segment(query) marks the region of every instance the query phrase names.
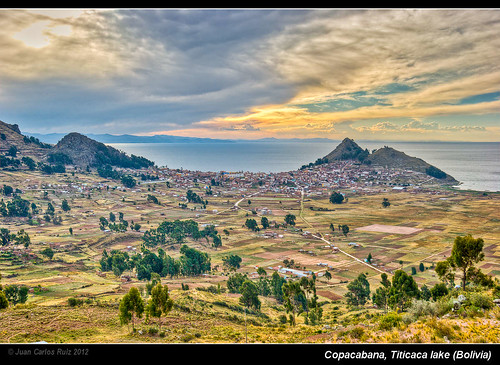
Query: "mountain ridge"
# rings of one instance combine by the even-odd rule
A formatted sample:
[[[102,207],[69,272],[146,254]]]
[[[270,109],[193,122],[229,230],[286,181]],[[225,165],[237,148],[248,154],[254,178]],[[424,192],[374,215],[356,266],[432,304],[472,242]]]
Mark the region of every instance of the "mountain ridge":
[[[54,147],[52,152],[52,156],[57,154],[68,157],[72,164],[76,165],[82,168],[91,167],[97,167],[107,165],[129,168],[139,168],[152,166],[155,164],[143,157],[132,155],[129,156],[125,153],[103,143],[94,140],[82,134],[76,132],[72,132],[63,137]]]
[[[81,168],[98,167],[106,165],[127,168],[140,168],[154,166],[155,163],[141,156],[129,155],[111,146],[109,146],[76,132],[69,133],[65,135],[55,145],[43,142],[33,136],[23,135],[17,124],[11,124],[0,121],[0,151],[6,155],[1,158],[6,159],[3,164],[20,164],[14,160],[26,157],[33,158],[35,162],[59,165],[74,165]]]
[[[363,150],[353,139],[345,138],[334,150],[321,159],[317,159],[317,164],[335,161],[352,160],[368,165],[390,168],[399,168],[411,170],[417,172],[425,173],[447,184],[454,184],[459,183],[455,178],[436,167],[417,157],[410,156],[389,146],[385,146],[370,153],[367,148]]]

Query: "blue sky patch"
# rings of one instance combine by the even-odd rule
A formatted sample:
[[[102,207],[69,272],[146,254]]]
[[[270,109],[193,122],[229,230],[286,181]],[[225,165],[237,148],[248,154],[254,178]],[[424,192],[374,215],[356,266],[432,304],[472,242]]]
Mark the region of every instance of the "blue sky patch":
[[[493,93],[488,93],[470,96],[465,98],[461,100],[457,103],[458,105],[467,104],[474,104],[484,102],[489,102],[494,101],[500,98],[500,92],[491,92]]]

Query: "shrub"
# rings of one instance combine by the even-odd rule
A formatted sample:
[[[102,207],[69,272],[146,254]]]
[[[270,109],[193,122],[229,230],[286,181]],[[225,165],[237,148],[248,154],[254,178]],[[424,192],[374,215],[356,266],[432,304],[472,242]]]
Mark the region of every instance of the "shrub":
[[[411,324],[411,323],[416,321],[417,317],[416,315],[409,313],[404,313],[402,316],[402,321],[407,325]]]
[[[408,310],[409,313],[417,318],[422,316],[431,315],[436,315],[437,311],[437,307],[436,303],[433,303],[428,301],[422,300],[418,300],[414,299],[409,309]]]
[[[435,301],[449,293],[449,291],[445,284],[443,283],[439,283],[430,289],[430,292],[432,296],[432,297]]]
[[[73,307],[84,304],[82,299],[77,299],[73,297],[69,298],[68,299],[68,305],[72,307]]]
[[[360,326],[355,326],[350,332],[350,336],[354,338],[359,339],[363,336],[365,332],[364,328]]]
[[[489,309],[493,308],[494,304],[493,301],[488,295],[480,293],[473,293],[470,299],[471,301],[471,305],[482,309]]]
[[[445,336],[450,340],[451,340],[456,337],[454,329],[447,323],[444,321],[436,321],[433,325],[435,332],[436,335],[440,337],[445,337]]]
[[[437,301],[435,305],[436,309],[436,315],[440,316],[444,315],[449,312],[453,309],[453,300],[449,299],[442,298],[441,300]]]
[[[195,338],[192,334],[187,334],[183,336],[182,335],[181,341],[184,342],[189,342]]]
[[[379,328],[383,330],[389,330],[393,328],[398,326],[402,320],[402,317],[396,313],[392,312],[390,312],[380,318],[379,324]]]

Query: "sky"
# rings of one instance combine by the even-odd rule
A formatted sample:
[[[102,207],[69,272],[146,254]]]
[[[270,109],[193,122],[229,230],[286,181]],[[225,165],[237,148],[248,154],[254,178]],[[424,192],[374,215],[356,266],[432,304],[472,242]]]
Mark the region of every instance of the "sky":
[[[168,9],[0,9],[0,121],[19,125],[24,133],[100,133],[145,135],[164,134],[182,136],[237,139],[278,138],[316,138],[399,141],[500,141],[500,9]]]

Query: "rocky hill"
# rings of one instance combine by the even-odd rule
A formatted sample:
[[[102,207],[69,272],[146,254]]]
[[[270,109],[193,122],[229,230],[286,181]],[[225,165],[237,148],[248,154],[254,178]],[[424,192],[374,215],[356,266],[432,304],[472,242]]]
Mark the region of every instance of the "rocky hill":
[[[354,142],[354,140],[349,138],[345,138],[335,149],[323,158],[330,162],[338,160],[346,160],[353,159],[357,160],[362,161],[369,155],[369,150],[363,150],[358,144]]]
[[[0,155],[3,160],[2,166],[17,166],[14,160],[20,160],[24,157],[30,157],[36,162],[40,162],[52,165],[74,165],[84,169],[88,167],[99,167],[108,165],[116,167],[131,168],[135,169],[153,166],[155,163],[143,157],[132,155],[129,156],[123,152],[87,137],[78,133],[70,133],[66,135],[55,145],[44,143],[34,136],[26,136],[22,134],[18,124],[10,124],[0,121]]]
[[[49,144],[40,142],[37,138],[24,136],[17,124],[10,124],[0,121],[0,153],[6,155],[19,159],[23,157],[30,157],[38,161],[43,160],[46,156],[48,152],[53,146]]]
[[[379,166],[389,168],[397,168],[406,169],[418,172],[426,173],[430,176],[434,177],[447,184],[455,184],[459,182],[451,176],[432,165],[419,158],[406,155],[404,152],[398,151],[391,147],[385,146],[371,153],[366,149],[363,150],[353,139],[345,138],[336,148],[322,159],[323,163],[344,160],[354,160],[366,164],[374,166]]]
[[[153,162],[146,159],[146,158],[133,155],[129,156],[123,152],[87,137],[87,136],[74,132],[66,135],[57,143],[50,153],[51,162],[60,162],[66,164],[72,164],[82,168],[93,167],[97,167],[107,165],[126,168],[140,168],[154,166]]]

